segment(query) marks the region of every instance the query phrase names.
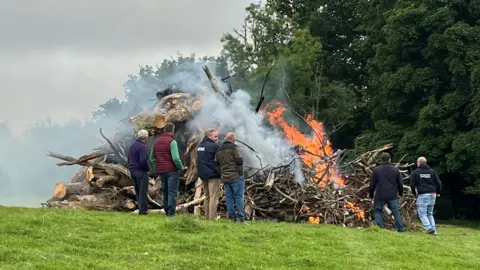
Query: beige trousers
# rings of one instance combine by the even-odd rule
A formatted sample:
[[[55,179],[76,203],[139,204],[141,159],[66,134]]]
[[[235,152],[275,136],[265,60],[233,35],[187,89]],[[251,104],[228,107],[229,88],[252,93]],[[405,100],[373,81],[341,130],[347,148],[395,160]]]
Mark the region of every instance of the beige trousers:
[[[209,179],[205,181],[203,181],[203,185],[205,197],[204,206],[205,217],[208,219],[216,219],[217,215],[217,207],[220,195],[220,188],[221,180],[219,179]]]

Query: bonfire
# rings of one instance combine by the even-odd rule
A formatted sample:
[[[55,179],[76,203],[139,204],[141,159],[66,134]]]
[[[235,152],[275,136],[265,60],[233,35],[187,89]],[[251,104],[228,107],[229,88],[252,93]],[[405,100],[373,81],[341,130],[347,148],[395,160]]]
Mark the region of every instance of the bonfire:
[[[269,164],[263,161],[257,150],[246,142],[239,140],[247,159],[244,176],[246,181],[245,192],[245,213],[248,220],[263,219],[293,222],[307,222],[317,224],[334,224],[352,227],[367,227],[373,224],[373,202],[368,197],[368,189],[373,168],[377,165],[379,154],[392,148],[391,144],[366,152],[351,160],[344,160],[344,150],[334,150],[324,131],[323,123],[313,119],[311,115],[306,115],[303,120],[312,129],[311,136],[306,135],[285,120],[284,115],[287,108],[278,102],[272,102],[266,105],[263,110],[258,110],[264,98],[262,86],[262,96],[256,110],[252,112],[262,115],[272,127],[282,133],[290,152],[295,154],[280,164]],[[201,180],[197,177],[196,150],[203,137],[203,128],[195,122],[195,115],[204,109],[203,99],[209,91],[220,97],[228,107],[232,102],[231,97],[224,92],[210,72],[208,68],[204,67],[207,84],[199,85],[197,93],[170,90],[157,93],[158,102],[152,109],[130,117],[129,122],[136,127],[129,133],[120,135],[116,134],[113,139],[109,139],[100,131],[107,143],[93,152],[78,158],[47,151],[48,156],[63,160],[58,166],[80,165],[79,169],[69,182],[60,182],[55,185],[53,196],[42,205],[47,207],[136,212],[137,204],[130,174],[126,166],[129,145],[134,139],[135,131],[142,128],[151,130],[150,146],[155,137],[168,120],[176,124],[175,137],[179,143],[184,164],[189,168],[183,174],[177,202],[177,211],[200,214],[203,201]],[[400,200],[400,206],[405,225],[410,229],[414,227],[415,213],[414,199],[409,188],[405,186],[404,195]],[[161,185],[158,179],[150,179],[148,194],[150,213],[164,213],[162,203]],[[396,164],[400,170],[404,179],[408,179],[412,164]],[[393,229],[393,217],[390,210],[385,207],[384,216],[386,226]],[[221,134],[233,130],[226,124],[219,121],[213,121]],[[219,205],[220,213],[225,216],[225,200],[222,196]],[[213,90],[207,88],[208,84]]]

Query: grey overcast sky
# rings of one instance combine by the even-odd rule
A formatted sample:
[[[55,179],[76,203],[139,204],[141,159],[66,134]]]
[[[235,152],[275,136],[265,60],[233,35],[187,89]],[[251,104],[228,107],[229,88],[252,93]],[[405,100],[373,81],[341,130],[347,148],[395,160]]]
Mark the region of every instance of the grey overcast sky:
[[[21,133],[30,125],[50,117],[53,121],[62,123],[72,118],[85,120],[99,104],[115,96],[123,98],[123,85],[128,75],[136,73],[139,65],[154,64],[179,52],[185,55],[195,53],[200,56],[207,55],[217,55],[221,49],[220,39],[223,34],[241,26],[244,16],[244,9],[252,0],[137,0],[0,0],[0,121],[8,121],[15,134]]]

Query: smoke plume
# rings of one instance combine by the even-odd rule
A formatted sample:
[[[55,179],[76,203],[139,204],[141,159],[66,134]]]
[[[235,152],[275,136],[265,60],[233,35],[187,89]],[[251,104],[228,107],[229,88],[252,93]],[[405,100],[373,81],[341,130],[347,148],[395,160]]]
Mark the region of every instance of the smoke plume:
[[[45,122],[41,123],[16,138],[9,132],[8,125],[0,123],[0,146],[2,150],[0,154],[0,205],[38,206],[50,197],[56,182],[67,182],[78,169],[78,166],[57,167],[58,160],[45,156],[47,150],[75,157],[90,153],[95,148],[105,143],[98,132],[101,127],[107,136],[112,136],[119,127],[119,121],[141,111],[153,108],[155,104],[155,95],[158,90],[166,88],[172,84],[184,91],[196,93],[203,88],[205,94],[202,98],[202,109],[195,117],[193,122],[188,125],[189,131],[197,131],[197,125],[205,130],[219,122],[223,124],[222,133],[232,131],[236,133],[238,139],[251,147],[254,151],[238,142],[247,167],[259,169],[268,165],[273,167],[290,164],[290,170],[297,170],[301,167],[297,159],[293,162],[296,154],[290,150],[291,146],[281,133],[269,127],[262,114],[253,112],[256,105],[246,90],[236,90],[231,96],[232,104],[227,103],[224,97],[213,91],[202,69],[203,63],[196,62],[181,66],[174,72],[160,78],[151,77],[147,80],[138,76],[132,76],[125,84],[125,99],[112,99],[101,105],[95,121],[91,120],[84,123],[75,121],[62,125]],[[134,125],[122,124],[124,132],[133,132]],[[227,93],[227,86],[217,77],[218,84]],[[297,181],[302,182],[301,173],[296,173]],[[210,70],[214,73],[215,65],[208,63]]]

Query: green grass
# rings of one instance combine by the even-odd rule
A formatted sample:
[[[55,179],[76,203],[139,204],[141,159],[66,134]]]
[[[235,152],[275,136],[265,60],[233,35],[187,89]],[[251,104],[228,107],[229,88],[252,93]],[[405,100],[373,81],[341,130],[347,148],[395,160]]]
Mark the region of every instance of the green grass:
[[[65,210],[14,208],[0,207],[0,269],[480,269],[480,231],[471,228],[447,226],[439,227],[440,236],[435,237],[421,233],[398,233],[375,228],[361,229],[352,229],[333,226],[263,222],[252,222],[246,225],[232,224],[225,221],[209,222],[190,216],[179,216],[168,219],[161,215],[139,216],[131,214]]]

